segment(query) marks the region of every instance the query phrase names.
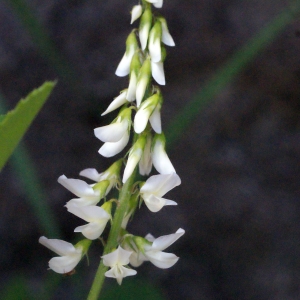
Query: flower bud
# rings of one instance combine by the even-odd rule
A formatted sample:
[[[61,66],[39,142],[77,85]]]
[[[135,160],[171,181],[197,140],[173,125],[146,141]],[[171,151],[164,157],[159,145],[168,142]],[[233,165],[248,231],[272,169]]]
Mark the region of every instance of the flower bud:
[[[142,15],[140,22],[139,31],[139,37],[141,45],[142,50],[146,50],[144,49],[146,48],[149,34],[152,23],[152,17],[151,6],[147,7]]]
[[[174,40],[173,39],[169,32],[166,20],[164,17],[160,17],[158,18],[161,23],[162,29],[162,42],[167,45],[170,46],[175,46]]]
[[[149,86],[151,75],[151,65],[150,58],[147,58],[144,62],[141,68],[139,73],[136,91],[136,97],[137,107],[139,107],[142,101],[146,91],[148,84]]]
[[[126,98],[130,102],[135,100],[136,98],[136,91],[138,76],[141,66],[140,58],[139,56],[139,52],[137,51],[134,55],[131,62],[130,67],[130,79],[127,93]]]
[[[142,6],[140,5],[135,5],[132,10],[131,13],[131,20],[130,24],[131,24],[141,16],[142,12]]]

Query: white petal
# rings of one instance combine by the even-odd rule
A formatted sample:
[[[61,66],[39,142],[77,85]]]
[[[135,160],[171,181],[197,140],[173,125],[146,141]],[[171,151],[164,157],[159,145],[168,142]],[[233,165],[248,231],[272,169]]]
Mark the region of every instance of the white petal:
[[[115,266],[104,274],[106,275],[104,276],[111,278],[116,278],[119,285],[121,285],[122,281],[122,280],[124,277],[136,275],[137,273],[136,271],[122,266]]]
[[[58,178],[58,182],[74,194],[79,197],[93,197],[97,198],[99,195],[99,193],[96,193],[91,186],[86,183],[85,181],[77,179],[68,178],[64,175],[63,175]]]
[[[155,144],[152,155],[152,161],[155,168],[160,174],[165,174],[176,173],[176,172],[171,162],[162,145],[160,141],[157,141]]]
[[[128,121],[125,119],[120,122],[116,122],[109,125],[104,126],[94,129],[94,133],[97,138],[104,142],[118,142],[124,135],[124,134],[128,127]]]
[[[118,246],[118,248],[114,251],[108,254],[102,256],[103,260],[103,264],[106,266],[110,266],[111,267],[119,263],[123,265],[127,265],[129,262],[129,258],[132,253],[132,251],[128,251],[124,249],[120,246]]]
[[[161,210],[163,206],[170,205],[177,205],[177,203],[171,200],[166,199],[158,197],[153,195],[149,195],[148,197],[143,197],[145,203],[148,208],[151,212],[157,212]]]
[[[125,183],[131,175],[135,168],[141,158],[142,154],[142,150],[141,149],[137,149],[131,156],[130,154],[124,171],[122,182]]]
[[[178,260],[180,258],[175,255],[176,254],[162,252],[160,251],[153,251],[149,252],[146,252],[146,255],[150,262],[154,264],[156,267],[164,269],[172,267]]]
[[[116,97],[108,107],[105,112],[104,112],[100,115],[103,116],[112,111],[118,108],[127,102],[126,98],[126,94],[127,90],[124,90],[120,95]]]
[[[81,253],[80,253],[70,256],[55,257],[50,260],[49,263],[49,267],[54,271],[60,274],[68,273],[74,269],[81,259]]]
[[[130,24],[131,24],[141,16],[142,12],[142,6],[140,5],[135,5],[132,10],[131,15],[132,13],[131,20]]]
[[[106,222],[110,219],[110,215],[102,208],[97,206],[85,206],[81,207],[77,206],[67,203],[66,206],[68,211],[73,214],[82,219],[88,222],[100,222],[103,220],[107,221]]]
[[[137,267],[141,265],[143,262],[148,260],[143,254],[139,252],[140,253],[132,252],[131,256],[130,257],[130,263],[133,267]]]
[[[148,38],[150,29],[150,23],[148,23],[144,25],[139,31],[139,37],[141,45],[142,50],[146,50],[145,49],[147,45]]]
[[[127,144],[129,140],[129,134],[127,130],[122,138],[122,139],[117,142],[113,143],[106,142],[100,149],[99,152],[102,156],[107,157],[111,157],[119,153],[124,149]]]
[[[151,58],[151,61],[156,62],[162,61],[161,60],[161,43],[159,38],[151,38],[151,34],[150,37],[149,42],[149,46],[148,46]]]
[[[169,32],[165,22],[161,22],[162,26],[162,42],[167,45],[170,46],[175,46],[175,43],[172,37]]]
[[[98,173],[96,169],[92,168],[88,168],[83,170],[79,173],[79,175],[90,179],[96,182],[99,182],[101,178],[102,173]]]
[[[162,132],[161,123],[161,118],[160,109],[161,109],[160,105],[157,105],[149,119],[150,123],[152,127],[155,132],[160,134]]]
[[[130,80],[127,93],[126,95],[126,99],[131,102],[135,100],[136,98],[136,93],[137,81],[137,77],[134,71],[132,71],[130,75]]]
[[[143,77],[138,81],[136,91],[136,97],[137,107],[139,107],[141,103],[145,93],[148,81],[147,78]]]
[[[182,228],[181,228],[177,230],[176,233],[159,237],[155,239],[152,245],[152,249],[157,250],[163,250],[170,246],[171,245],[181,237],[185,232]]]
[[[153,62],[151,59],[151,66],[152,76],[158,84],[163,85],[165,85],[165,78],[163,62],[161,61],[157,62]]]
[[[163,0],[158,0],[155,2],[153,2],[154,7],[159,8],[161,8],[163,5]],[[150,2],[149,0],[148,2]]]
[[[152,111],[151,107],[141,107],[137,112],[134,119],[134,129],[136,133],[140,133],[145,130],[146,127]]]
[[[104,230],[106,225],[107,221],[104,221],[100,223],[91,223],[81,226],[76,227],[74,230],[74,232],[80,232],[87,238],[91,240],[94,240],[100,237]]]
[[[84,198],[77,198],[71,199],[71,200],[67,202],[67,205],[84,206],[91,206],[95,205],[101,200],[100,197],[94,198],[90,197],[86,197]]]
[[[117,76],[121,77],[126,76],[129,74],[130,68],[130,64],[135,51],[135,48],[133,47],[131,47],[127,54],[126,51],[120,62],[115,73]]]
[[[39,243],[40,243],[52,251],[61,256],[63,256],[72,253],[76,253],[76,248],[70,243],[62,240],[56,239],[49,239],[43,236],[39,238]]]
[[[151,176],[142,187],[140,191],[141,193],[146,194],[153,194],[159,197],[163,196],[169,191],[175,187],[181,184],[181,181],[179,176],[175,173],[170,173],[172,174],[167,174],[155,175]]]

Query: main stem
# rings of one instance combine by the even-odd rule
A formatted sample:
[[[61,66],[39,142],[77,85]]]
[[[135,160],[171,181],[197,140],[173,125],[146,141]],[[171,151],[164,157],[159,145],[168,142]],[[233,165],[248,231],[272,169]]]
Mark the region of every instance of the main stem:
[[[119,204],[115,212],[112,224],[107,243],[104,249],[104,255],[110,253],[118,244],[118,238],[121,227],[122,221],[126,212],[127,211],[132,188],[134,182],[136,171],[136,169],[123,186],[120,193],[119,198]],[[94,280],[87,298],[87,300],[97,300],[99,296],[104,282],[105,277],[105,273],[109,267],[104,266],[102,258],[101,260],[95,276]]]

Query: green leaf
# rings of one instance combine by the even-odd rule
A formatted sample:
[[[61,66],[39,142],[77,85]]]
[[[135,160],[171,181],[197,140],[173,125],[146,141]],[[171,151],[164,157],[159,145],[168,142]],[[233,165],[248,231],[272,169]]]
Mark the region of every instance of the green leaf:
[[[56,83],[54,82],[45,82],[42,86],[32,91],[25,99],[21,99],[17,105],[13,110],[8,112],[4,117],[0,115],[0,171],[4,165],[9,158],[15,148],[38,113],[49,96],[54,87]]]

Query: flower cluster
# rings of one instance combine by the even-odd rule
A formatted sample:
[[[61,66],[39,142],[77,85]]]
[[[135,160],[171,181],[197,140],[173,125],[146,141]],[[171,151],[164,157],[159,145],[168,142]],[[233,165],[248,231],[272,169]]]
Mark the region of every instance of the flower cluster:
[[[126,230],[127,225],[136,210],[143,202],[150,211],[154,213],[159,212],[164,206],[177,205],[175,201],[163,198],[165,194],[182,182],[177,174],[165,150],[166,140],[162,130],[161,119],[161,110],[163,99],[159,86],[153,84],[154,80],[158,85],[165,85],[164,62],[166,55],[165,45],[174,46],[175,44],[168,30],[167,22],[163,17],[152,12],[152,5],[157,8],[163,7],[163,0],[142,0],[142,4],[133,7],[131,23],[140,18],[139,28],[132,30],[126,41],[126,51],[117,68],[116,76],[129,76],[128,88],[123,89],[103,113],[105,115],[119,109],[118,114],[111,124],[94,129],[95,136],[104,143],[98,151],[103,157],[113,157],[122,151],[127,145],[132,136],[133,142],[124,159],[119,159],[105,171],[100,173],[95,169],[85,169],[79,174],[94,182],[90,184],[80,179],[67,178],[64,174],[58,178],[58,182],[77,197],[67,202],[65,206],[69,212],[87,222],[75,228],[74,232],[80,232],[86,238],[74,246],[64,241],[41,237],[39,242],[61,256],[53,258],[49,261],[49,267],[57,273],[67,273],[71,272],[87,252],[92,240],[99,239],[110,220],[115,221],[114,217],[121,208],[121,200],[109,199],[110,191],[115,188],[123,188],[130,178],[134,178],[136,168],[142,176],[148,176],[154,167],[159,174],[151,176],[146,181],[133,183],[130,188],[131,194],[125,206],[119,230],[118,239],[112,249],[108,249],[102,257],[104,265],[111,268],[105,273],[105,277],[114,277],[120,285],[124,277],[134,275],[138,272],[127,266],[137,267],[145,261],[149,261],[156,266],[163,269],[171,267],[177,262],[178,258],[175,254],[162,252],[184,234],[184,230],[180,228],[175,233],[155,238],[149,233],[145,238],[133,235]],[[123,173],[121,173],[123,161],[126,161]]]

